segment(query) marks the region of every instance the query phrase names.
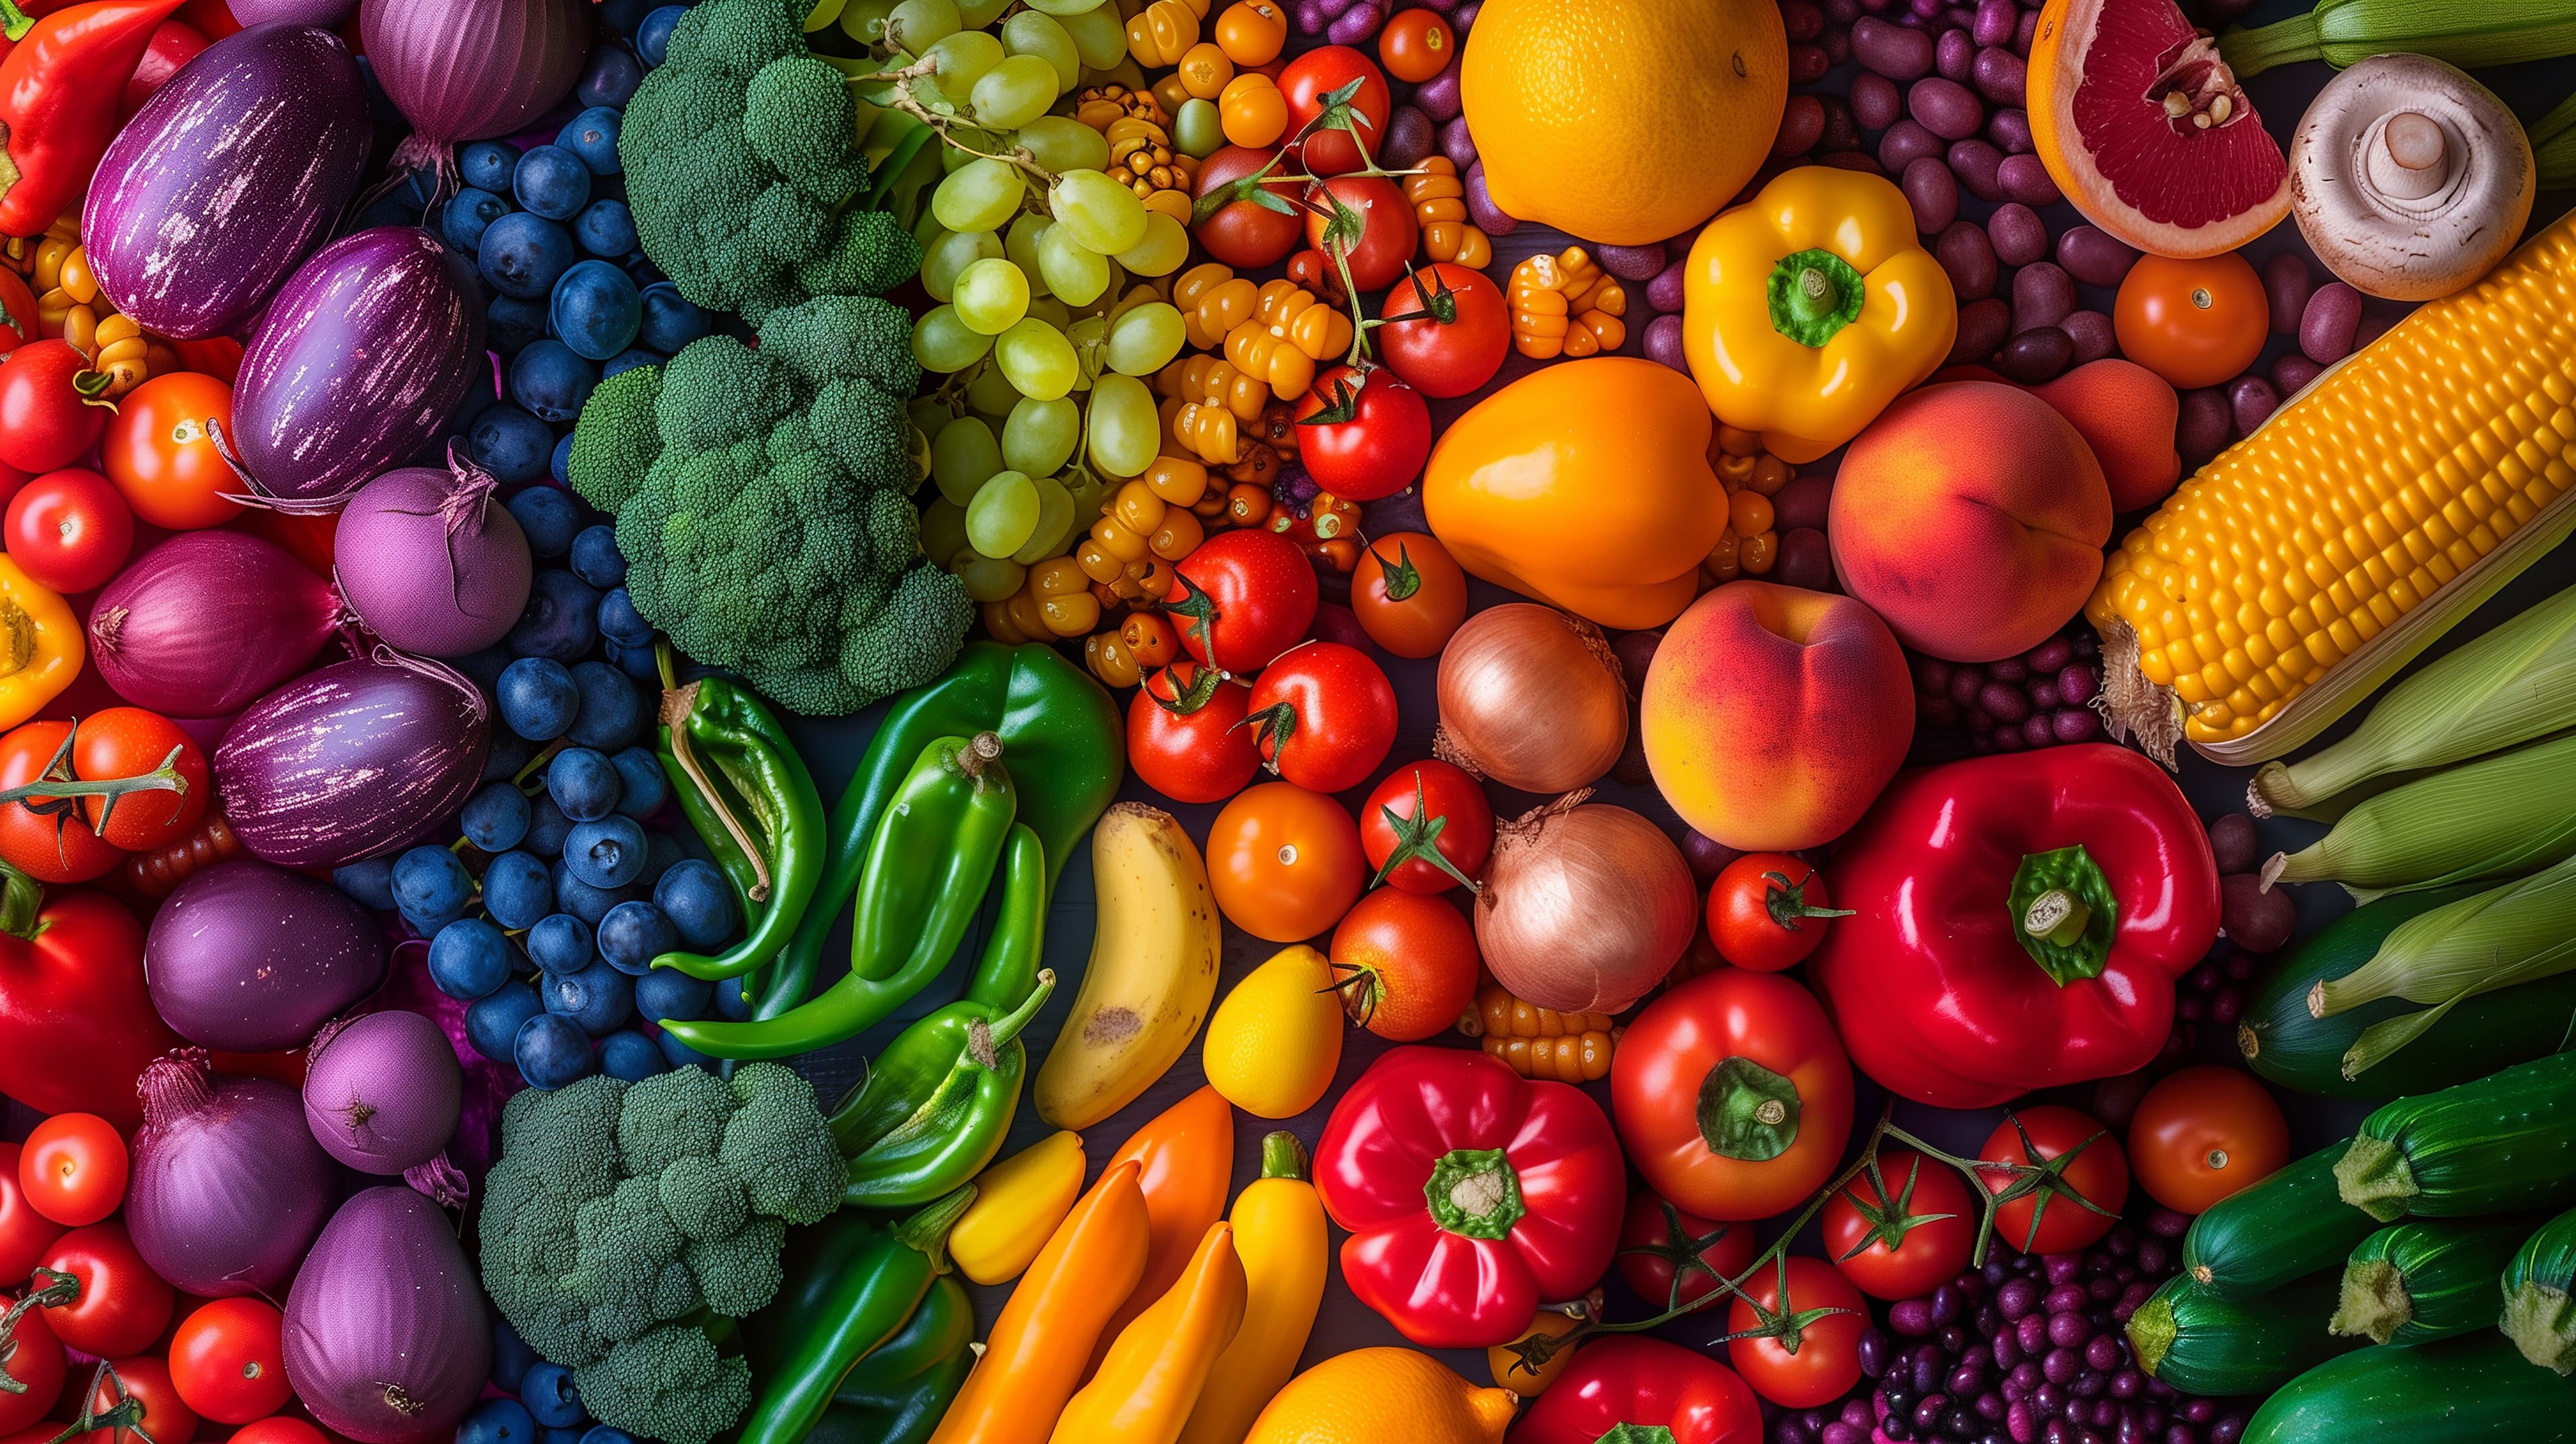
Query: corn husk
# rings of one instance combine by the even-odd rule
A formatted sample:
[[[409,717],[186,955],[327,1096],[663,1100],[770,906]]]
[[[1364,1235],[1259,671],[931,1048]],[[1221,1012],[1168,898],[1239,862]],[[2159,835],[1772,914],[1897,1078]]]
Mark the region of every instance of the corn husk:
[[[2547,977],[2576,967],[2576,858],[2529,877],[2417,915],[2390,932],[2370,961],[2342,978],[2320,980],[2308,994],[2310,1014],[2321,1018],[2392,996],[2429,1006],[2370,1026],[2347,1051],[2342,1070],[2349,1079],[2423,1035],[2463,998]]]
[[[2344,813],[2324,837],[2295,853],[2276,853],[2262,868],[2264,887],[2280,882],[2337,881],[2361,904],[2393,892],[2525,875],[2576,855],[2576,733],[2460,765],[2368,797]]]
[[[2534,152],[2537,189],[2558,190],[2576,187],[2576,95],[2571,95],[2530,126],[2527,133]]]

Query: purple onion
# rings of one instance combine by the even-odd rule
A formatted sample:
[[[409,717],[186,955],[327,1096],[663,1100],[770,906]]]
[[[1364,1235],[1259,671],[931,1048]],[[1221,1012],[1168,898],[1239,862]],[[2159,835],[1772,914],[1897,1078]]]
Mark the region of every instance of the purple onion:
[[[497,643],[517,624],[526,606],[533,571],[528,543],[514,515],[497,501],[495,479],[466,457],[461,443],[451,442],[447,467],[407,467],[388,472],[359,488],[342,513],[335,537],[335,578],[343,596],[367,627],[398,650],[436,656],[463,656]]]
[[[216,864],[181,881],[154,915],[145,947],[145,971],[156,1011],[181,1035],[199,1046],[239,1052],[265,1052],[302,1045],[323,1021],[373,992],[384,980],[388,956],[373,920],[362,906],[323,880],[249,858]]]
[[[452,175],[451,147],[456,143],[511,134],[539,118],[574,86],[587,53],[590,21],[581,0],[361,0],[360,25],[364,49],[380,86],[413,127],[389,163],[396,171],[425,164]]]
[[[479,782],[491,742],[487,702],[474,684],[446,667],[381,649],[377,656],[322,668],[273,691],[239,716],[213,758],[214,777],[234,831],[250,854],[288,867],[334,867],[411,842],[453,815]]]
[[[455,1132],[461,1107],[462,1074],[454,1049],[437,1023],[418,1013],[395,1009],[328,1023],[314,1038],[302,1091],[302,1115],[313,1136],[330,1156],[351,1168],[370,1174],[398,1175],[437,1156]]]
[[[331,1211],[338,1183],[330,1160],[306,1129],[293,1088],[265,1078],[210,1079],[203,1051],[188,1050],[158,1059],[146,1068],[138,1083],[146,1120],[133,1139],[130,1181],[124,1202],[126,1224],[138,1253],[170,1285],[198,1297],[275,1296],[290,1281]]]
[[[129,564],[100,592],[87,623],[92,655],[102,677],[125,701],[180,718],[227,716],[302,670],[329,640],[345,613],[333,588],[280,548],[259,538],[230,530],[204,530],[177,534]]]
[[[413,1444],[447,1435],[477,1400],[491,1365],[491,1329],[476,1271],[457,1242],[455,1226],[435,1203],[408,1187],[386,1186],[360,1191],[342,1204],[316,1240],[288,1296],[283,1337],[284,1361],[298,1397],[322,1425],[363,1444]]]

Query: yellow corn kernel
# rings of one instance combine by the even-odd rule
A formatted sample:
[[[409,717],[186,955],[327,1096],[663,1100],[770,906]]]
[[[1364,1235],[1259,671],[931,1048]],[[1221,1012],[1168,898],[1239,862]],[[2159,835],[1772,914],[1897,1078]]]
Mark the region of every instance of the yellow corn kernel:
[[[1154,390],[1164,398],[1219,406],[1231,412],[1240,422],[1256,421],[1272,397],[1263,378],[1246,374],[1227,359],[1209,354],[1176,359],[1157,375]]]
[[[1419,171],[1404,178],[1402,186],[1406,199],[1414,208],[1427,260],[1449,262],[1480,270],[1492,261],[1491,239],[1471,223],[1464,197],[1464,187],[1454,163],[1447,156],[1437,155],[1422,160]]]
[[[1578,358],[1616,349],[1624,340],[1625,291],[1580,247],[1570,247],[1555,256],[1541,254],[1522,261],[1512,271],[1508,293],[1516,350],[1535,359]]]
[[[1485,1050],[1524,1077],[1578,1083],[1606,1078],[1618,1038],[1623,1031],[1604,1013],[1565,1014],[1533,1006],[1496,981],[1481,986],[1472,1009],[1459,1023],[1460,1033],[1482,1039]]]

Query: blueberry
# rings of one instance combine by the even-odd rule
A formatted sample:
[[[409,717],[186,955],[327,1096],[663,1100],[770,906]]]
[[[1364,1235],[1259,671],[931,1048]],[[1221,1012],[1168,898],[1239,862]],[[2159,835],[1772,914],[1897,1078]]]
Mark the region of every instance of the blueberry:
[[[544,1428],[539,1431],[539,1444],[578,1444],[584,1430],[577,1426],[565,1428]]]
[[[637,1082],[670,1070],[674,1065],[666,1059],[658,1044],[640,1032],[628,1029],[613,1032],[601,1040],[599,1054],[602,1072],[611,1077]],[[580,1437],[584,1440],[596,1440],[608,1436],[630,1441],[633,1437],[608,1426],[595,1426]]]
[[[425,917],[459,912],[471,902],[475,884],[470,874],[453,852],[443,846],[423,845],[404,852],[395,859],[392,870],[392,893],[397,906]]]
[[[643,1444],[635,1436],[609,1425],[597,1424],[583,1433],[581,1444]]]
[[[530,957],[543,972],[556,973],[576,971],[590,964],[593,953],[593,930],[583,920],[567,912],[555,912],[543,917],[527,930],[524,943]]]
[[[657,1042],[665,1058],[675,1069],[690,1066],[712,1066],[715,1060],[691,1048],[670,1031],[666,1030],[659,1034]]]
[[[664,358],[660,354],[639,346],[629,348],[601,363],[601,375],[604,382],[637,367],[663,364]]]
[[[750,979],[746,977],[719,980],[714,993],[715,1014],[724,1021],[738,1022],[750,1019],[755,1000],[749,989]]]
[[[635,250],[638,238],[631,211],[625,201],[611,198],[593,201],[574,222],[574,239],[592,255],[613,260]],[[622,269],[611,266],[631,289],[635,284]]]
[[[597,641],[595,623],[599,593],[568,571],[551,568],[538,571],[533,579],[530,598],[521,620],[505,638],[505,645],[521,656],[545,657],[568,664],[588,656]]]
[[[467,451],[472,460],[505,486],[532,482],[543,474],[547,458],[555,443],[552,429],[519,407],[497,403],[480,414],[466,431]]]
[[[657,67],[664,62],[671,31],[687,11],[687,5],[666,5],[648,13],[637,25],[635,33],[635,47],[640,58],[647,67]]]
[[[650,969],[637,980],[635,986],[636,1006],[640,1015],[653,1020],[693,1020],[702,1017],[712,1003],[713,983],[708,980],[693,978],[675,968]]]
[[[567,221],[577,214],[590,199],[592,170],[580,155],[559,145],[539,145],[522,153],[514,170],[511,185],[514,200],[527,211],[550,220]]]
[[[544,299],[521,299],[504,294],[496,296],[487,308],[487,345],[506,361],[546,335],[548,325],[547,306]],[[478,379],[474,390],[491,391],[487,370],[478,369]]]
[[[710,327],[706,313],[684,297],[673,283],[662,281],[642,287],[642,321],[639,334],[644,344],[664,354],[675,354],[691,342],[707,334]]]
[[[602,652],[609,662],[630,677],[650,687],[657,687],[659,679],[657,658],[651,646],[632,646],[609,639],[603,639]]]
[[[569,350],[591,361],[608,361],[633,345],[639,333],[643,309],[639,291],[629,276],[605,260],[585,260],[571,267],[558,282],[551,295],[549,314],[550,328]],[[514,366],[513,388],[519,388]]]
[[[539,744],[519,736],[504,726],[491,733],[491,746],[482,775],[484,781],[515,779],[519,771],[535,756]]]
[[[519,1392],[527,1370],[541,1358],[508,1321],[495,1315],[491,1351],[493,1362],[490,1380],[495,1388],[513,1395]]]
[[[546,422],[573,423],[599,378],[595,364],[561,340],[551,338],[530,342],[509,362],[508,377],[511,399]]]
[[[509,945],[501,930],[481,919],[467,918],[450,924],[431,939],[426,968],[435,986],[450,997],[470,1001],[490,995],[508,981],[512,972]]]
[[[564,734],[576,720],[581,701],[580,691],[568,667],[548,656],[524,656],[508,665],[495,687],[495,703],[504,724],[515,734],[533,741],[549,741]]]
[[[557,753],[546,770],[547,792],[558,807],[576,824],[596,822],[611,816],[621,795],[621,780],[605,754],[593,748],[575,746]]]
[[[619,971],[635,976],[647,975],[653,957],[676,948],[678,937],[665,915],[649,901],[619,903],[602,921],[597,932],[597,947],[601,956]]]
[[[495,194],[478,188],[469,187],[462,190],[446,204],[442,215],[441,232],[450,246],[470,254],[477,250],[484,233],[491,223],[513,210],[510,202]]]
[[[542,795],[532,799],[530,828],[522,849],[542,859],[553,859],[559,855],[573,823],[551,797]]]
[[[466,1017],[468,1040],[479,1053],[496,1062],[511,1063],[517,1034],[529,1019],[543,1015],[543,1005],[534,988],[523,982],[512,982],[468,1007]]]
[[[531,852],[515,850],[498,855],[487,868],[483,881],[485,909],[502,928],[525,931],[553,910],[553,894],[545,863]]]
[[[572,431],[566,431],[556,442],[549,456],[548,473],[557,485],[570,489],[569,464],[574,438]]]
[[[587,107],[622,109],[631,98],[641,79],[643,68],[630,49],[621,44],[603,43],[593,46],[584,74],[574,89],[577,102]]]
[[[488,697],[497,685],[500,676],[513,659],[506,649],[497,644],[463,656],[440,659],[476,684]]]
[[[478,1403],[457,1426],[454,1437],[455,1444],[537,1444],[537,1428],[527,1409],[514,1399],[493,1398]]]
[[[546,1010],[525,1020],[513,1041],[512,1056],[527,1084],[540,1089],[560,1088],[597,1071],[589,1033],[575,1020]],[[567,1373],[558,1385],[541,1378],[543,1371],[556,1367],[549,1364],[533,1366],[523,1388],[522,1402],[530,1404],[532,1414],[544,1407],[562,1410],[556,1391],[572,1400],[568,1408],[574,1419],[579,1417],[579,1404]]]
[[[560,857],[551,867],[549,874],[555,897],[563,909],[595,928],[619,903],[650,897],[649,890],[637,882],[611,888],[596,887],[575,876]]]
[[[526,210],[499,217],[484,231],[478,253],[478,269],[486,282],[504,295],[527,301],[542,300],[575,258],[575,247],[569,232],[555,221]]]
[[[654,628],[635,610],[630,594],[622,585],[609,591],[603,596],[598,616],[598,629],[604,637],[628,645],[642,646],[651,644]]]
[[[578,822],[565,843],[564,860],[576,879],[596,888],[611,889],[634,882],[641,875],[648,853],[642,827],[634,818],[612,814],[602,820]]]
[[[620,263],[622,267],[641,289],[669,280],[667,275],[639,250],[623,258]]]
[[[532,483],[511,496],[506,505],[526,536],[532,554],[542,560],[565,555],[580,526],[580,509],[570,492],[551,485]]]
[[[659,7],[656,0],[604,0],[597,12],[603,26],[613,34],[632,38],[640,22],[653,10]]]
[[[618,144],[622,118],[619,110],[605,105],[594,105],[578,114],[559,131],[552,146],[572,154],[594,176],[614,176],[621,172]],[[632,247],[628,245],[602,254],[621,255]]]
[[[332,882],[345,894],[374,910],[389,911],[396,906],[392,884],[392,858],[376,857],[347,864],[332,871]]]
[[[568,736],[573,743],[606,751],[617,750],[641,740],[651,719],[645,698],[626,673],[604,662],[589,661],[576,664],[570,671],[581,696],[581,709]]]
[[[597,960],[574,972],[550,972],[538,982],[548,1013],[571,1019],[593,1038],[621,1029],[633,1016],[633,981],[603,961]]]
[[[465,434],[476,420],[490,407],[498,403],[498,396],[491,370],[488,366],[473,367],[467,387],[450,416],[448,432],[455,435]],[[444,441],[436,443],[439,465],[444,463]]]
[[[459,170],[466,185],[492,194],[507,193],[520,155],[515,148],[496,141],[480,141],[463,146],[458,153]]]
[[[668,796],[668,782],[658,758],[640,744],[623,748],[611,755],[611,761],[621,780],[621,798],[616,810],[640,821],[655,812]],[[651,871],[648,865],[647,885],[661,874]]]
[[[649,891],[670,869],[688,856],[678,838],[668,831],[648,831],[646,867],[634,885]],[[640,817],[644,814],[631,812],[627,815]],[[628,751],[641,753],[641,747]],[[625,766],[621,763],[621,774]]]
[[[738,925],[738,910],[732,889],[715,865],[700,859],[688,859],[674,865],[655,886],[653,898],[688,946],[701,951],[715,949],[730,938]]]
[[[454,907],[436,910],[428,910],[409,907],[398,908],[398,913],[412,934],[423,939],[431,938],[448,926],[463,919],[471,912],[471,901]]]
[[[527,832],[530,810],[527,796],[508,780],[485,784],[469,797],[459,815],[460,830],[468,841],[485,852],[498,854],[517,845]]]

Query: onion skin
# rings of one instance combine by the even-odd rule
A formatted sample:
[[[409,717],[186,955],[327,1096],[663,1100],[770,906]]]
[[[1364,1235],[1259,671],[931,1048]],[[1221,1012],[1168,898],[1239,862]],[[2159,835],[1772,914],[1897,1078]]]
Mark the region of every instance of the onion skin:
[[[1535,793],[1559,793],[1594,782],[1616,764],[1629,732],[1628,693],[1611,647],[1594,624],[1542,605],[1512,602],[1471,615],[1442,650],[1437,676],[1440,736],[1436,751],[1445,759],[1512,788]]]
[[[332,636],[344,613],[333,587],[275,544],[230,529],[179,533],[132,562],[102,590],[89,616],[88,637],[99,673],[120,698],[175,718],[230,715],[304,669]]]
[[[340,1206],[311,1248],[287,1298],[282,1353],[288,1378],[298,1397],[325,1428],[364,1444],[403,1444],[447,1438],[476,1400],[490,1368],[490,1322],[476,1272],[459,1245],[452,1221],[431,1201],[408,1187],[386,1186],[359,1191]]]
[[[369,1014],[326,1027],[314,1040],[303,1088],[302,1113],[312,1135],[332,1158],[360,1172],[396,1176],[437,1156],[455,1131],[461,1108],[462,1072],[451,1046],[438,1024],[420,1014],[397,1009]]]
[[[444,666],[379,650],[377,656],[323,667],[272,692],[241,714],[214,755],[214,775],[224,810],[238,838],[252,856],[293,868],[332,868],[409,843],[452,816],[479,783],[491,740],[487,701],[473,684]]]
[[[523,616],[532,583],[532,559],[524,533],[513,515],[497,499],[493,478],[451,445],[449,468],[407,467],[387,472],[362,486],[342,512],[335,538],[335,578],[342,595],[363,623],[396,649],[431,656],[463,656],[500,642]]]
[[[155,1009],[181,1035],[199,1046],[239,1052],[263,1052],[301,1046],[322,1022],[375,991],[385,980],[388,956],[375,922],[363,906],[323,880],[249,858],[217,864],[180,882],[153,918],[145,947],[145,973]]]
[[[154,1062],[140,1081],[146,1121],[134,1137],[124,1217],[137,1250],[158,1275],[183,1292],[197,1297],[274,1296],[293,1278],[310,1244],[331,1215],[339,1184],[332,1162],[307,1129],[294,1089],[273,1080],[248,1076],[209,1080],[203,1051],[189,1050]]]
[[[1577,792],[1500,827],[1473,918],[1480,951],[1497,981],[1531,1005],[1560,1012],[1619,1012],[1633,1004],[1665,976],[1691,942],[1700,908],[1689,867],[1678,848],[1652,822],[1625,807],[1583,802]]]
[[[590,23],[583,0],[362,0],[359,19],[363,46],[387,95],[415,128],[391,162],[395,169],[429,162],[450,170],[449,148],[453,143],[512,134],[545,113],[572,88],[586,59]]]

